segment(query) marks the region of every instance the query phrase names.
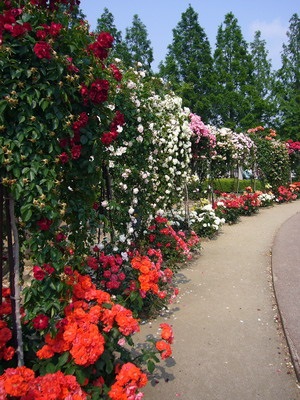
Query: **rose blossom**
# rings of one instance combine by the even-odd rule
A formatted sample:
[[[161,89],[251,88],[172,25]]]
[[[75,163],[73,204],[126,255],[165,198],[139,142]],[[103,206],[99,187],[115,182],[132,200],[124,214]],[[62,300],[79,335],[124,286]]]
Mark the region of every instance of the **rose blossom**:
[[[47,328],[49,325],[49,317],[43,314],[39,314],[32,320],[33,323],[33,327],[38,330],[42,330]]]
[[[37,57],[41,59],[45,58],[46,59],[51,59],[51,51],[52,49],[48,42],[41,41],[37,43],[36,43],[33,49]]]

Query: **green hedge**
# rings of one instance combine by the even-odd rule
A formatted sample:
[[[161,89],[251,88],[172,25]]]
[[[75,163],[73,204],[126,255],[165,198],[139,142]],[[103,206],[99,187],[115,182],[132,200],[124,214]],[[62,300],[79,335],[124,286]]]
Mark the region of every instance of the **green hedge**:
[[[219,192],[236,193],[242,193],[246,187],[251,186],[255,190],[259,190],[263,191],[264,187],[263,182],[259,180],[239,180],[232,178],[219,178],[212,181],[207,180],[201,183],[197,182],[194,182],[188,185],[188,191],[190,200],[196,200],[202,198],[206,198],[211,190],[209,190],[209,186],[212,186],[214,192],[219,191]]]

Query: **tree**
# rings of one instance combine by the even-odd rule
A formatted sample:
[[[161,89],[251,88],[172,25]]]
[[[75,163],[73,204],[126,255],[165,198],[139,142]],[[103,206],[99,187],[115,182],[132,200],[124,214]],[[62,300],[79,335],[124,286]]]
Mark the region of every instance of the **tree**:
[[[125,41],[128,51],[127,58],[124,54],[124,61],[126,66],[129,67],[137,63],[141,63],[145,70],[151,71],[151,64],[153,61],[153,50],[151,46],[151,42],[148,38],[148,35],[146,27],[136,13],[133,17],[132,27],[126,28]]]
[[[213,61],[211,53],[211,48],[207,37],[203,29],[198,22],[198,15],[190,5],[182,15],[181,19],[177,26],[173,31],[173,39],[172,44],[168,46],[168,52],[164,62],[160,64],[160,75],[166,80],[170,82],[172,88],[183,100],[183,104],[202,117],[204,121],[209,121],[212,115],[212,106],[213,74]]]
[[[275,105],[271,98],[273,98],[272,93],[274,81],[274,75],[271,70],[271,62],[268,58],[268,52],[266,49],[266,42],[261,37],[261,31],[256,31],[254,35],[254,40],[250,44],[252,62],[254,67],[253,74],[253,109],[252,116],[253,114],[253,126],[257,126],[261,125],[266,126],[272,126],[272,118],[275,112]]]
[[[122,32],[118,30],[114,23],[114,17],[112,13],[106,8],[104,8],[104,12],[97,20],[97,25],[95,31],[96,33],[105,32],[109,32],[114,38],[113,46],[110,55],[109,59],[117,58],[122,59],[125,57],[127,60],[129,57],[129,51],[122,37]]]
[[[214,107],[215,124],[219,126],[225,126],[232,129],[242,129],[251,126],[253,118],[251,114],[252,111],[251,106],[252,101],[251,96],[251,88],[253,88],[253,64],[248,50],[248,46],[243,36],[237,20],[231,12],[225,16],[224,22],[218,29],[216,47],[214,54],[214,67],[218,84],[216,88],[216,95]]]
[[[277,128],[282,138],[297,140],[300,140],[300,20],[298,14],[294,14],[290,20],[289,30],[287,33],[288,43],[283,45],[283,49],[281,57],[282,61],[282,67],[278,70],[276,86],[276,96],[280,112],[277,122],[278,123]]]

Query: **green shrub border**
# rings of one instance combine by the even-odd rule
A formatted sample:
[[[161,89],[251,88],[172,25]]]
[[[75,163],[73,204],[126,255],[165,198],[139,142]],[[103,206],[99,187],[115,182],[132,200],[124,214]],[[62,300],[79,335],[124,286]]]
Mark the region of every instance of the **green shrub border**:
[[[251,186],[254,191],[264,191],[265,189],[264,183],[262,181],[255,179],[243,180],[239,180],[235,178],[219,178],[212,180],[207,180],[203,182],[199,182],[191,183],[188,187],[189,198],[192,200],[195,200],[208,197],[209,193],[211,193],[211,189],[215,192],[240,193],[245,192],[245,188]]]

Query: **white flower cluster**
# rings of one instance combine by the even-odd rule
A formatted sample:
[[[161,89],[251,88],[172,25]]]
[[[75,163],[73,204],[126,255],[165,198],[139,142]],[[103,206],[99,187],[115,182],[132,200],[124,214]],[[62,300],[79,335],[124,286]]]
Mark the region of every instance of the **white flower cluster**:
[[[258,198],[260,200],[261,204],[262,207],[271,205],[275,199],[275,195],[272,193],[263,193],[259,195]]]
[[[229,162],[235,160],[241,165],[245,166],[250,165],[251,157],[255,156],[256,146],[252,139],[248,135],[244,133],[237,133],[228,128],[223,127],[219,129],[214,126],[209,126],[210,132],[216,136],[216,146],[215,148],[216,154],[211,158],[221,161]]]
[[[191,155],[191,138],[192,132],[189,126],[189,120],[190,110],[182,108],[182,99],[171,93],[164,95],[159,95],[153,92],[153,86],[148,87],[144,71],[132,71],[127,81],[126,92],[131,105],[131,112],[125,115],[125,124],[119,136],[118,141],[107,147],[106,152],[114,186],[115,196],[119,204],[119,214],[124,216],[123,229],[121,233],[128,237],[132,236],[142,220],[149,220],[160,209],[166,210],[171,209],[174,204],[184,201],[185,187],[189,174]]]

